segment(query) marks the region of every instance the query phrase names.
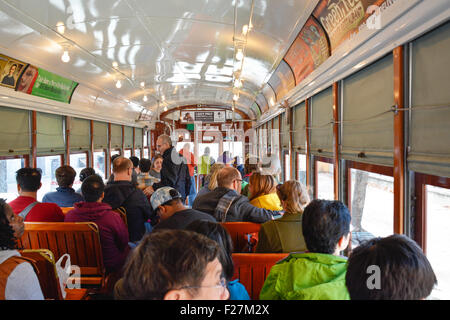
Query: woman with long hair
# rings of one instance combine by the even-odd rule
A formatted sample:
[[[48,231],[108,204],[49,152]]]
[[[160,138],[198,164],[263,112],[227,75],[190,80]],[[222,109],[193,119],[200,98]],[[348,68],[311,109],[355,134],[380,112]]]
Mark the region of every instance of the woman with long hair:
[[[276,192],[276,186],[277,186],[275,178],[271,175],[264,175],[258,172],[254,172],[250,177],[249,182],[249,199],[251,204],[257,207],[275,211],[279,211],[283,210],[280,200]]]
[[[302,215],[304,209],[310,201],[307,188],[299,182],[294,180],[290,180],[281,185],[276,186],[277,194],[281,202],[284,212],[283,216],[276,220],[269,221],[261,225],[257,242],[256,252],[261,253],[285,253],[302,251],[306,251],[306,246],[302,231]]]
[[[217,188],[217,177],[218,173],[221,169],[225,167],[225,164],[220,163],[216,163],[212,165],[210,169],[210,173],[205,177],[205,183],[203,187],[201,188],[197,194],[197,198],[198,197],[211,191]]]

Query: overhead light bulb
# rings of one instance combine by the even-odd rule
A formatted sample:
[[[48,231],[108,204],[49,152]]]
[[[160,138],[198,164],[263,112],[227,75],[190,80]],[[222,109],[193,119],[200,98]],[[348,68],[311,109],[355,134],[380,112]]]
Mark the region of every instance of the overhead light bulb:
[[[62,57],[61,55],[61,60],[65,63],[69,62],[70,61],[70,57],[68,51],[66,50],[64,50]]]
[[[233,100],[236,101],[239,99],[239,95],[237,94],[236,93],[233,97]]]
[[[118,67],[118,63],[115,61],[113,61],[112,64],[113,67],[116,68]]]
[[[243,87],[242,86],[242,81],[239,79],[235,79],[234,83],[234,87],[239,88]]]
[[[245,36],[249,30],[249,29],[248,25],[244,25],[242,29],[242,34]]]
[[[161,97],[162,102],[163,101],[165,100],[165,96],[163,94]]]
[[[120,80],[117,80],[116,84],[116,88],[121,88],[122,85]]]
[[[141,84],[140,85],[142,88],[145,87],[145,82],[143,81],[139,83]]]
[[[147,102],[148,99],[146,95],[144,95],[143,100],[145,102]]]
[[[166,105],[164,108],[164,111],[167,111],[168,109]]]
[[[242,49],[238,49],[237,53],[236,54],[236,59],[239,61],[243,60],[244,56],[243,51],[242,53]]]
[[[65,30],[65,28],[64,23],[60,21],[60,23],[59,21],[56,25],[57,32],[61,34],[64,34]]]

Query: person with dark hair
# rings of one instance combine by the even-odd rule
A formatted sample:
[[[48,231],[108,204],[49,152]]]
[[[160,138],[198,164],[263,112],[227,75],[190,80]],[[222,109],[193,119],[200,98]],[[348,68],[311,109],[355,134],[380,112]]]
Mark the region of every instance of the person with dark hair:
[[[161,229],[183,229],[193,221],[204,219],[210,221],[215,222],[215,219],[211,215],[192,209],[185,207],[183,203],[181,194],[175,189],[171,187],[164,187],[155,191],[152,195],[150,201],[153,209],[158,215],[161,221],[153,227],[154,230]]]
[[[227,230],[219,223],[205,220],[195,220],[186,227],[186,230],[194,231],[204,235],[217,242],[222,249],[219,256],[219,259],[222,265],[224,276],[227,281],[227,288],[230,293],[230,300],[251,300],[246,289],[239,281],[239,279],[231,280],[234,275],[234,263],[232,258],[233,244],[231,237]]]
[[[50,203],[55,203],[61,207],[73,207],[74,203],[78,202],[83,201],[83,197],[75,191],[72,187],[76,176],[76,172],[70,165],[64,165],[56,169],[55,174],[58,185],[57,191],[46,193],[43,198],[41,202]]]
[[[81,183],[88,177],[92,175],[96,174],[95,169],[90,167],[86,167],[80,171],[79,178]],[[81,186],[76,192],[80,194],[81,194]]]
[[[155,178],[159,181],[161,180],[161,173],[163,160],[163,156],[160,154],[156,154],[153,159],[149,173],[149,175]]]
[[[352,251],[348,260],[347,272],[345,277],[346,285],[350,295],[351,300],[420,300],[428,297],[437,283],[437,280],[431,265],[421,248],[412,240],[404,235],[395,234],[388,237],[382,238],[375,238],[364,242]]]
[[[256,156],[250,156],[250,155],[246,157],[244,164],[244,174],[242,175],[243,183],[245,182],[247,184],[243,185],[242,192],[242,194],[250,198],[251,195],[249,190],[250,186],[249,184],[251,175],[256,172],[260,172],[261,168],[261,164],[259,160]]]
[[[105,188],[103,202],[109,204],[114,209],[121,207],[125,208],[126,212],[130,242],[137,243],[147,231],[146,227],[149,219],[154,219],[156,215],[151,215],[152,211],[148,200],[144,193],[131,182],[132,178],[133,166],[132,162],[128,158],[122,157],[117,157],[114,161],[113,165],[114,181],[108,182]]]
[[[70,210],[65,217],[65,222],[92,222],[96,223],[99,229],[104,265],[107,272],[116,272],[121,270],[124,264],[129,251],[128,240],[129,242],[129,234],[126,226],[120,215],[112,210],[111,206],[103,202],[105,185],[102,178],[99,175],[95,174],[86,178],[83,182],[81,188],[85,201],[76,203],[73,210]]]
[[[18,67],[18,65],[16,64],[12,64],[10,67],[8,74],[4,76],[1,83],[10,86],[15,86],[15,81],[14,74],[16,71]]]
[[[64,221],[64,215],[61,209],[57,204],[51,203],[41,203],[37,201],[37,192],[41,187],[41,173],[40,169],[30,168],[20,168],[16,173],[17,188],[19,197],[9,203],[14,213],[21,216],[26,222],[60,222]]]
[[[0,199],[0,300],[42,300],[44,299],[39,280],[33,267],[29,260],[21,256],[16,249],[17,245],[17,239],[22,237],[24,230],[24,223],[23,218],[13,213],[11,207],[6,203],[4,199]]]
[[[349,295],[345,283],[345,276],[347,268],[347,258],[339,255],[347,248],[350,237],[350,223],[351,217],[348,209],[341,201],[314,200],[304,209],[302,220],[302,230],[308,251],[304,253],[292,253],[286,258],[273,266],[260,292],[260,300],[349,300]]]
[[[241,190],[241,182],[242,180],[240,172],[235,168],[231,167],[225,167],[218,172],[217,179],[217,188],[207,193],[197,197],[194,202],[192,208],[212,215],[219,222],[230,222],[245,221],[259,223],[263,223],[272,219],[280,212],[258,208],[250,204],[248,198],[240,194]]]
[[[114,290],[115,299],[122,300],[227,300],[230,294],[226,288],[226,280],[222,277],[223,271],[219,259],[220,249],[217,243],[205,236],[192,231],[163,229],[147,234],[132,252],[124,270],[124,275],[116,284]]]
[[[149,172],[151,168],[151,160],[143,158],[139,161],[139,173],[137,177],[138,184],[138,188],[142,190],[156,182],[160,181],[160,180],[150,175]]]
[[[128,158],[132,161],[133,165],[133,169],[135,170],[139,168],[139,161],[140,161],[138,157],[134,156],[132,156]]]

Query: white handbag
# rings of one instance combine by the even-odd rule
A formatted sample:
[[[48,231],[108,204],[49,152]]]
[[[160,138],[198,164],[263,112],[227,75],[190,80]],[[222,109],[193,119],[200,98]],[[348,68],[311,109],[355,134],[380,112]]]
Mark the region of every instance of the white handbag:
[[[72,271],[71,264],[70,255],[68,254],[63,254],[58,260],[55,264],[57,272],[59,278],[59,282],[63,298],[65,299],[66,295],[66,293],[65,289],[67,285],[67,283]],[[67,258],[65,261],[64,266],[62,266],[63,263],[65,258]]]

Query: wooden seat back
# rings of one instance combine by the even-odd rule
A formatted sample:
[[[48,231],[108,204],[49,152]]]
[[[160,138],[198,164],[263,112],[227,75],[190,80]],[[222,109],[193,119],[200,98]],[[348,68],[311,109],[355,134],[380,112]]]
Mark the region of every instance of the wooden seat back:
[[[71,260],[71,264],[79,266],[81,273],[81,284],[89,284],[99,286],[103,286],[105,278],[105,269],[103,265],[103,260],[99,232],[98,227],[95,223],[91,222],[25,222],[25,230],[23,235],[18,244],[20,248],[27,249],[48,249],[53,252],[56,262],[63,254],[69,253]]]
[[[233,241],[234,248],[233,252],[238,253],[242,253],[247,246],[248,242],[247,234],[258,233],[262,224],[257,223],[247,222],[224,222],[220,224],[229,232],[229,233]]]
[[[70,211],[74,209],[74,207],[61,207],[61,209],[64,215],[65,215]]]
[[[124,222],[126,226],[128,226],[127,221],[126,209],[122,206],[120,207],[119,207],[115,209],[112,210],[116,212],[120,215],[120,216]]]
[[[264,283],[264,282],[268,275],[272,266],[277,262],[288,256],[288,253],[280,253],[275,254],[269,253],[233,253],[232,257],[234,264],[234,274],[233,279],[238,278],[240,283],[244,285],[249,295],[252,300],[259,300],[259,295]]]

